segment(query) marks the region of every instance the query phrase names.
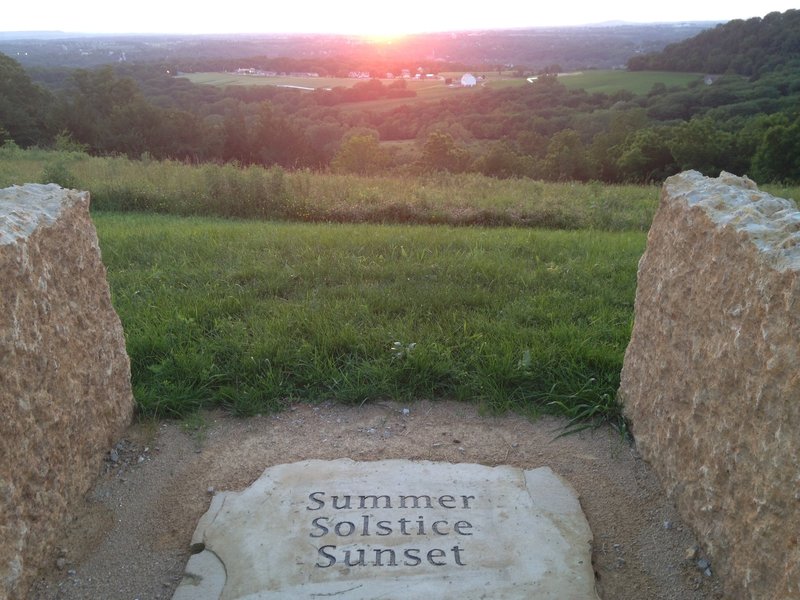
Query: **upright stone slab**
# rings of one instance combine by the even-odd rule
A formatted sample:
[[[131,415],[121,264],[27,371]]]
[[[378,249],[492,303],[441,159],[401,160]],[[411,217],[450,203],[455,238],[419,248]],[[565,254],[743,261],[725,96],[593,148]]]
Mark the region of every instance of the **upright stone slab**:
[[[574,492],[547,467],[525,472],[517,468],[394,460],[363,462],[342,459],[334,461],[314,460],[268,468],[258,481],[242,492],[217,494],[199,524],[192,540],[197,553],[189,561],[184,579],[172,600],[265,600],[333,597],[348,600],[425,598],[470,600],[479,599],[596,600],[590,550],[591,533]]]
[[[70,506],[86,492],[96,477],[102,456],[132,415],[133,401],[130,383],[130,369],[120,322],[113,309],[95,230],[88,215],[89,193],[62,189],[55,185],[29,185],[0,190],[0,416],[0,598],[23,599],[38,567],[50,556]]]
[[[800,213],[794,203],[759,191],[752,181],[725,173],[715,180],[691,171],[667,179],[639,267],[633,333],[625,355],[620,391],[640,453],[654,466],[686,521],[691,524],[725,584],[726,598],[779,599],[800,598],[800,269]]]

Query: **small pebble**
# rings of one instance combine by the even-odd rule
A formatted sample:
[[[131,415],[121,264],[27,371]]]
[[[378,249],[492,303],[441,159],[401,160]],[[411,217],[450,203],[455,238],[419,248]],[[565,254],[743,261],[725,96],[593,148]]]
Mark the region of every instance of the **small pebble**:
[[[712,571],[709,566],[709,568],[704,569],[704,575],[707,577],[711,577],[712,575]]]
[[[710,561],[704,558],[702,558],[698,560],[696,564],[699,569],[704,570],[709,569],[711,565]]]
[[[671,521],[667,520],[666,519],[663,523],[663,527],[666,531],[667,530],[673,529],[673,525]]]
[[[112,462],[117,463],[119,460],[119,455],[117,450],[116,449],[112,449],[109,453],[109,457],[111,461]]]
[[[403,408],[402,411],[402,415],[405,416],[409,416],[410,414],[410,409],[406,408]]]
[[[56,566],[59,570],[63,570],[66,566],[67,562],[65,558],[61,557],[59,557],[56,561]]]
[[[77,574],[76,570],[72,569],[71,569],[66,573],[70,576],[74,576]]]
[[[210,495],[213,495],[215,491],[215,489],[213,486],[209,486],[207,489],[207,493]]]

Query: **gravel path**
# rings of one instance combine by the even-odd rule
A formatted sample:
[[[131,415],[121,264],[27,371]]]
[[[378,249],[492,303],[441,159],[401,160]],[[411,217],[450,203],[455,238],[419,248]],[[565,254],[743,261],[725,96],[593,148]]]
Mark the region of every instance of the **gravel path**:
[[[389,403],[347,407],[332,404],[298,405],[278,415],[238,419],[220,412],[206,413],[192,428],[177,422],[147,423],[132,426],[107,459],[103,473],[63,538],[53,549],[51,567],[42,573],[31,596],[31,600],[168,600],[181,578],[193,529],[215,490],[239,490],[252,483],[268,466],[308,459],[352,458],[359,461],[397,458],[516,466],[526,469],[547,465],[567,480],[578,493],[594,536],[593,559],[599,595],[606,600],[698,600],[723,598],[709,558],[693,551],[697,542],[664,495],[653,472],[619,436],[608,428],[557,438],[562,421],[548,417],[532,423],[516,414],[497,417],[481,415],[476,408],[462,403],[423,401],[407,405]]]

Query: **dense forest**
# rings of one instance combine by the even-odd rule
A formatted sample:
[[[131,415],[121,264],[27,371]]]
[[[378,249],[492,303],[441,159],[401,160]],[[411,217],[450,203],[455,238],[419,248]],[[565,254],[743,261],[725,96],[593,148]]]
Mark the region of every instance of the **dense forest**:
[[[789,10],[783,13],[773,12],[762,18],[753,18],[746,20],[734,20],[703,32],[685,41],[667,46],[663,51],[633,57],[627,62],[630,70],[658,70],[715,73],[734,73],[754,78],[784,68],[800,69],[800,10]]]
[[[92,69],[38,68],[27,71],[15,60],[0,53],[0,143],[79,150],[99,155],[123,154],[132,157],[172,158],[194,162],[229,162],[359,173],[417,173],[429,171],[478,172],[497,177],[527,177],[556,181],[646,182],[658,180],[689,167],[711,175],[723,170],[748,174],[760,181],[800,182],[800,10],[719,26],[659,53],[632,57],[629,68],[687,69],[717,74],[711,63],[685,63],[683,56],[711,58],[723,54],[730,60],[716,77],[699,78],[685,87],[654,86],[648,93],[591,93],[566,87],[555,74],[544,75],[530,83],[507,87],[463,90],[438,100],[418,100],[402,79],[387,84],[375,79],[332,90],[306,91],[269,86],[221,88],[194,84],[176,75],[174,63],[123,63]],[[376,99],[405,99],[409,101],[381,108]],[[732,50],[731,39],[739,39],[738,53]]]

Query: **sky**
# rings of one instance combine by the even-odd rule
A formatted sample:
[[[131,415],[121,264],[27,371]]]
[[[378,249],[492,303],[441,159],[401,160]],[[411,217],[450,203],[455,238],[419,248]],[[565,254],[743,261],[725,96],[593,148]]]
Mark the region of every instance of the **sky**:
[[[472,0],[404,0],[394,3],[377,0],[282,0],[278,1],[228,0],[224,2],[190,2],[183,0],[132,0],[112,2],[108,0],[4,0],[0,15],[0,31],[57,31],[91,33],[340,33],[387,37],[407,33],[524,27],[577,25],[610,21],[647,22],[711,21],[753,17],[797,7],[798,1],[765,0],[761,2],[734,0],[675,0],[664,2],[610,0],[585,2],[570,0],[535,2],[516,0],[495,0],[477,3]]]

